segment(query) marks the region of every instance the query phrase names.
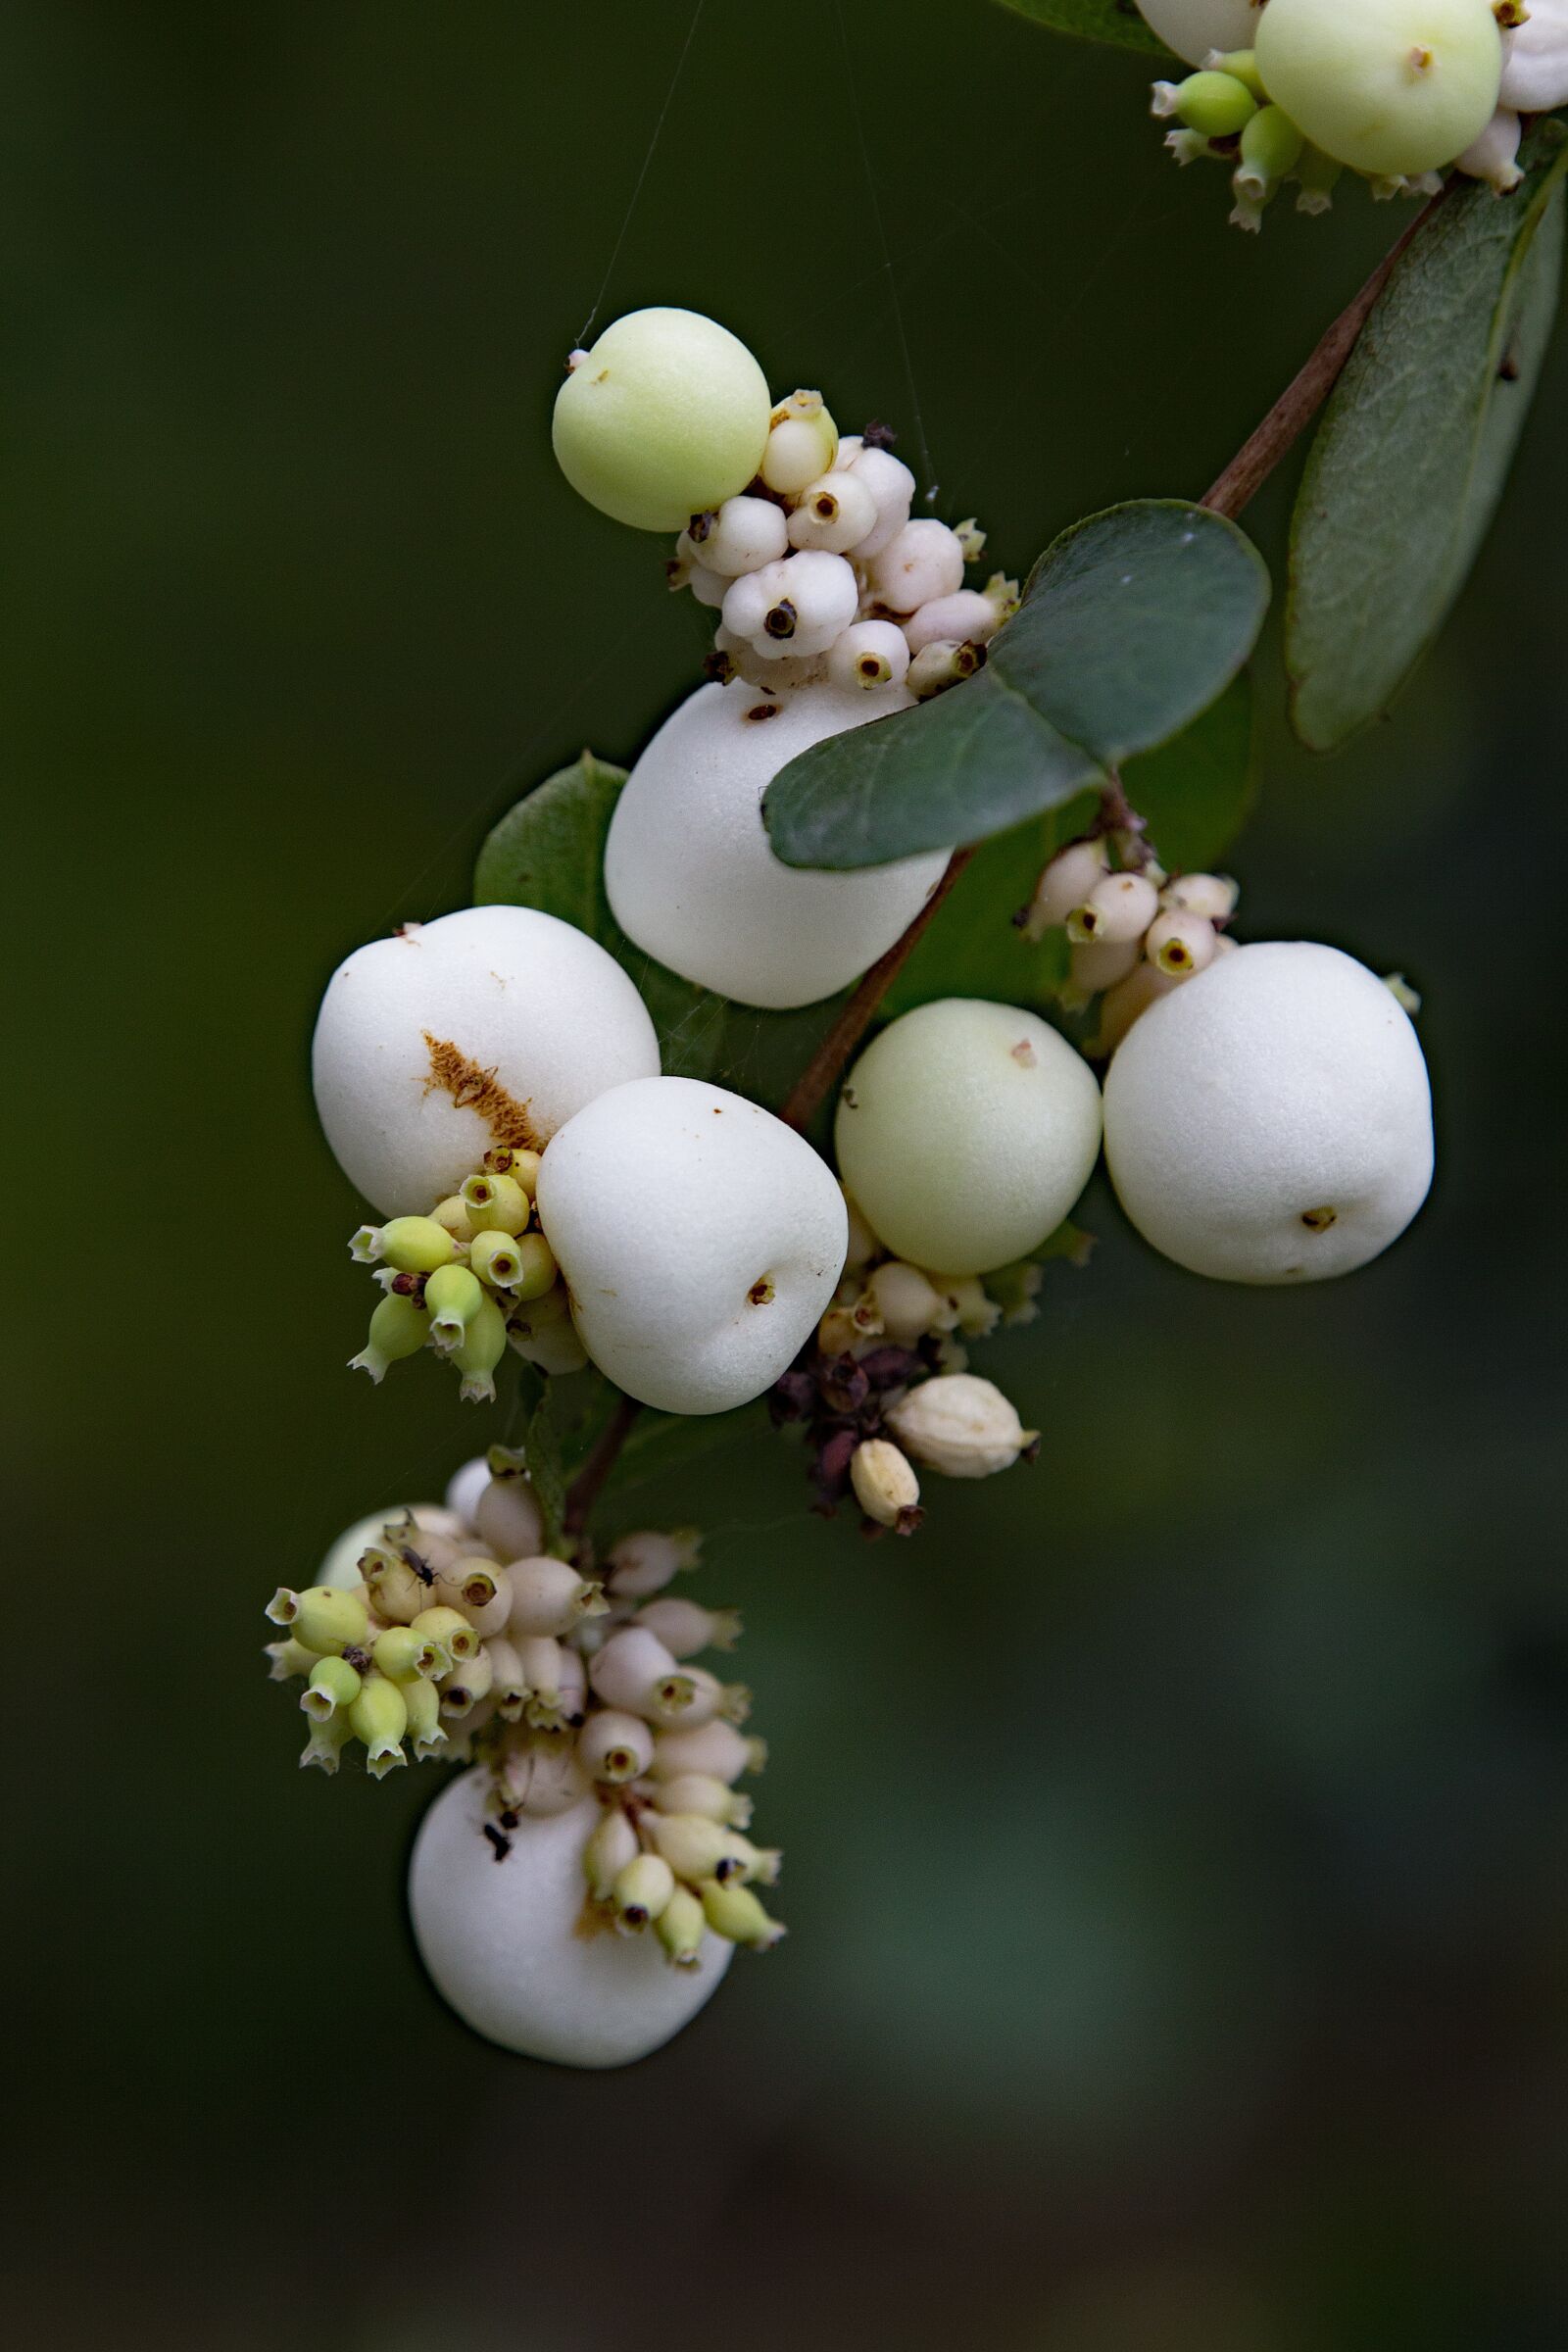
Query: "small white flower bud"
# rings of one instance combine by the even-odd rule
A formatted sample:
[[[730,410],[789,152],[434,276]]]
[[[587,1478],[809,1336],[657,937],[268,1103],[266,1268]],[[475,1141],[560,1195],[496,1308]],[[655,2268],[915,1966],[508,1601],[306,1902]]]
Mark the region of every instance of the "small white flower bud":
[[[1500,2],[1493,10],[1503,32],[1503,63],[1500,93],[1500,105],[1517,113],[1547,113],[1568,102],[1568,0],[1517,0],[1507,9]]]
[[[834,466],[838,447],[837,429],[818,393],[801,391],[775,409],[759,471],[765,486],[782,496],[795,498]]]
[[[1520,184],[1523,174],[1516,158],[1523,133],[1519,114],[1500,106],[1481,133],[1456,159],[1456,167],[1462,173],[1491,185],[1497,195],[1507,194]]]
[[[910,613],[934,599],[952,595],[962,587],[964,566],[963,550],[955,531],[935,518],[919,518],[906,522],[869,564],[870,584],[878,599],[896,612]]]
[[[528,1692],[525,1712],[528,1723],[538,1730],[557,1731],[582,1716],[586,1697],[586,1669],[580,1654],[550,1637],[532,1636],[517,1643]]]
[[[494,1561],[467,1555],[436,1575],[431,1597],[435,1604],[457,1607],[483,1639],[501,1632],[507,1625],[512,1600],[503,1570]]]
[[[854,548],[875,527],[879,514],[871,486],[847,470],[835,469],[808,486],[787,522],[788,543],[800,550],[819,550],[842,555]]]
[[[740,1637],[742,1627],[739,1612],[733,1609],[712,1610],[680,1595],[666,1595],[651,1600],[638,1611],[634,1622],[653,1631],[678,1661],[710,1647],[729,1650]]]
[[[585,1843],[582,1860],[592,1901],[603,1904],[611,1900],[615,1882],[620,1873],[636,1859],[641,1849],[636,1833],[624,1812],[617,1806],[612,1806],[602,1813],[599,1823]]]
[[[578,1757],[585,1771],[597,1780],[616,1786],[641,1777],[649,1770],[654,1755],[654,1736],[649,1726],[638,1717],[619,1709],[600,1708],[589,1715],[577,1741]]]
[[[954,1318],[950,1328],[957,1328],[966,1338],[988,1337],[1004,1314],[1001,1304],[990,1297],[980,1280],[973,1276],[956,1277],[937,1273],[932,1279]]]
[[[1087,901],[1107,870],[1107,853],[1102,838],[1074,842],[1055,856],[1043,869],[1021,926],[1028,938],[1038,943],[1051,928],[1064,924],[1072,911]]]
[[[911,654],[918,654],[924,647],[941,640],[984,644],[996,633],[1002,616],[996,602],[979,591],[960,589],[955,593],[939,596],[920,606],[902,626]]]
[[[526,1675],[520,1651],[515,1643],[507,1636],[495,1636],[487,1643],[492,1672],[491,1691],[496,1703],[497,1711],[504,1720],[514,1722],[521,1719],[528,1693]]]
[[[1105,944],[1097,942],[1074,946],[1070,956],[1068,991],[1064,993],[1064,1001],[1075,1000],[1081,1004],[1093,995],[1112,986],[1134,967],[1139,958],[1141,945],[1135,941]]]
[[[726,500],[716,512],[695,517],[680,541],[680,552],[714,575],[722,575],[720,592],[731,578],[757,569],[785,556],[790,541],[784,511],[771,501],[743,494]]]
[[[853,567],[839,555],[808,550],[769,564],[733,581],[723,602],[723,626],[764,658],[808,658],[824,654],[856,617],[859,594]]]
[[[827,676],[831,684],[842,689],[856,688],[864,691],[903,684],[909,668],[910,650],[903,629],[890,621],[866,620],[850,625],[837,639],[827,654]]]
[[[1167,883],[1160,895],[1161,906],[1170,911],[1199,915],[1213,923],[1227,921],[1235,911],[1240,896],[1239,885],[1229,877],[1200,872],[1182,875]]]
[[[753,1799],[738,1792],[716,1776],[688,1772],[657,1785],[655,1803],[665,1814],[696,1814],[743,1832],[751,1826]]]
[[[645,1816],[646,1832],[657,1852],[678,1878],[693,1883],[709,1878],[744,1880],[749,1862],[747,1843],[735,1830],[700,1814],[670,1814],[656,1812]]]
[[[471,1519],[476,1533],[500,1560],[507,1561],[538,1554],[543,1543],[543,1520],[530,1484],[521,1475],[491,1479],[478,1494]]]
[[[886,1416],[899,1441],[917,1461],[943,1475],[957,1478],[981,1478],[1008,1468],[1039,1435],[1023,1429],[1012,1403],[990,1382],[967,1374],[939,1376],[913,1390]]]
[[[768,1755],[765,1741],[745,1736],[730,1723],[717,1719],[692,1729],[661,1730],[657,1736],[649,1775],[656,1782],[667,1782],[685,1773],[696,1772],[731,1782],[743,1774],[761,1771]]]
[[[658,1687],[676,1673],[676,1659],[650,1629],[630,1625],[612,1635],[590,1663],[589,1678],[595,1694],[608,1705],[651,1720],[662,1702],[657,1697]]]
[[[571,1564],[546,1555],[513,1562],[507,1574],[510,1591],[509,1629],[514,1639],[564,1635],[586,1615],[603,1614],[606,1606],[600,1586],[582,1578]]]
[[[1180,984],[1187,975],[1168,973],[1146,959],[1105,993],[1102,1003],[1098,1032],[1085,1049],[1091,1059],[1108,1058],[1140,1015],[1161,997]]]
[[[851,1481],[862,1513],[877,1524],[905,1534],[912,1533],[919,1520],[919,1486],[914,1471],[900,1448],[886,1440],[868,1440],[858,1446],[851,1459]]]
[[[739,1723],[750,1711],[751,1693],[745,1685],[725,1685],[704,1668],[686,1662],[656,1682],[642,1712],[659,1727],[699,1728],[716,1717]]]
[[[1109,945],[1140,941],[1160,910],[1159,895],[1152,883],[1140,873],[1122,872],[1105,875],[1095,887],[1086,901],[1069,915],[1066,925],[1069,939],[1077,946],[1095,943]]]
[[[856,443],[854,459],[846,460],[841,446],[839,468],[851,467],[859,481],[871,490],[877,509],[877,521],[852,552],[864,564],[881,554],[908,520],[916,487],[911,470],[887,450]]]
[[[1211,922],[1200,915],[1177,911],[1163,913],[1151,925],[1144,947],[1148,959],[1164,972],[1183,977],[1201,971],[1212,961],[1216,935]]]
[[[618,1538],[609,1552],[609,1590],[618,1597],[643,1598],[662,1591],[677,1573],[695,1568],[700,1558],[701,1536],[694,1528],[665,1532],[641,1531]]]
[[[983,649],[968,643],[940,639],[923,646],[912,658],[906,679],[906,688],[919,700],[929,699],[973,675],[983,662]]]
[[[497,1794],[503,1809],[518,1811],[540,1819],[577,1807],[589,1792],[589,1783],[570,1744],[548,1739],[507,1747],[497,1769]]]
[[[494,1667],[489,1645],[485,1644],[470,1658],[459,1662],[439,1685],[441,1713],[444,1718],[463,1719],[481,1700],[489,1694],[494,1677]]]
[[[720,612],[730,582],[729,577],[704,564],[692,564],[686,567],[683,585],[689,589],[695,601],[708,609]]]
[[[612,1889],[612,1900],[623,1928],[637,1933],[659,1918],[674,1891],[674,1876],[668,1864],[656,1854],[642,1853],[623,1867],[614,1880]]]
[[[886,1337],[895,1345],[908,1348],[924,1334],[938,1328],[944,1302],[932,1283],[920,1269],[902,1260],[890,1259],[877,1266],[868,1278],[867,1288],[879,1314]]]

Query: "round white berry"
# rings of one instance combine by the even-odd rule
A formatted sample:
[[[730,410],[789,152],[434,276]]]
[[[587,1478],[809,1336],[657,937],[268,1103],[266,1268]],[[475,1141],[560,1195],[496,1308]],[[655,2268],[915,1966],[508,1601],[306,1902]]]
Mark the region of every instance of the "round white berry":
[[[602,947],[571,926],[538,910],[491,905],[466,909],[358,949],[339,968],[325,991],[312,1049],[317,1108],[330,1148],[350,1181],[386,1216],[423,1212],[456,1190],[493,1145],[511,1143],[541,1151],[555,1130],[603,1090],[659,1071],[659,1050],[653,1024],[632,982]]]
[[[843,1089],[834,1139],[842,1179],[886,1246],[913,1263],[958,1275],[984,1273],[1029,1254],[1065,1217],[1087,1183],[1101,1141],[1100,1090],[1087,1064],[1055,1030],[1027,1010],[956,997],[920,1006],[892,1023],[859,1057]]]
[[[1159,38],[1179,57],[1192,64],[1200,65],[1211,51],[1232,52],[1252,47],[1260,13],[1259,0],[1136,0],[1141,14]]]
[[[808,549],[734,579],[723,601],[722,613],[724,627],[765,657],[808,658],[825,653],[840,633],[856,618],[859,593],[853,566],[841,556]]]
[[[559,1133],[544,1156],[537,1196],[541,1222],[569,1286],[577,1329],[594,1363],[629,1395],[668,1412],[704,1413],[725,1410],[761,1393],[785,1369],[827,1306],[842,1268],[848,1238],[843,1196],[824,1162],[800,1136],[759,1105],[703,1082],[667,1078],[640,1081],[603,1096]]]
[[[996,633],[1001,617],[997,604],[979,591],[960,589],[953,593],[936,597],[919,607],[903,625],[911,655],[936,642],[951,641],[984,644]]]
[[[695,514],[717,507],[753,480],[767,440],[771,406],[765,380],[751,352],[731,332],[701,315],[675,308],[651,308],[627,315],[606,329],[589,352],[574,354],[554,407],[553,438],[556,457],[571,485],[597,509],[635,528],[677,531]]]
[[[871,491],[877,507],[876,522],[852,552],[863,563],[880,554],[908,520],[916,485],[911,470],[887,450],[855,443],[853,459],[843,455],[846,444],[841,444],[838,466],[853,470],[858,480]]]
[[[878,514],[876,499],[869,485],[847,470],[837,469],[808,486],[787,521],[788,538],[793,547],[843,554],[857,546],[876,525]]]
[[[410,1864],[409,1900],[414,1935],[425,1966],[442,1997],[476,2033],[510,2050],[577,2067],[606,2068],[629,2063],[662,2046],[703,2007],[722,1979],[734,1946],[710,1935],[705,1936],[697,1967],[672,1968],[650,1936],[577,1935],[588,1893],[583,1851],[601,1817],[592,1798],[551,1817],[523,1816],[501,1858],[483,1833],[490,1774],[481,1766],[464,1773],[433,1801],[420,1824]]]
[[[844,691],[865,692],[888,686],[900,686],[906,677],[910,662],[910,649],[904,631],[894,622],[870,620],[853,624],[836,640],[827,657],[827,678],[832,685]]]
[[[1306,1282],[1348,1272],[1377,1255],[1403,1231],[1427,1196],[1434,1164],[1430,1090],[1422,1053],[1409,1017],[1381,980],[1346,954],[1311,943],[1267,943],[1241,947],[1146,1010],[1116,1051],[1105,1085],[1105,1158],[1123,1208],[1152,1247],[1198,1274],[1251,1283]]]
[[[787,519],[783,510],[771,501],[743,494],[726,500],[715,514],[695,516],[678,546],[697,564],[727,579],[758,569],[784,557],[790,544]]]
[[[1530,0],[1527,21],[1502,34],[1503,64],[1499,95],[1500,105],[1517,113],[1548,112],[1568,103],[1568,0]]]
[[[1317,148],[1342,163],[1376,176],[1415,175],[1449,163],[1480,135],[1497,104],[1502,58],[1500,35],[1490,0],[1269,0],[1258,21],[1255,44],[1257,70],[1272,99]]]
[[[961,542],[949,526],[931,517],[905,522],[868,566],[871,592],[894,612],[910,613],[931,601],[953,595],[962,586],[964,560]]]
[[[761,820],[760,801],[773,776],[798,754],[829,736],[910,706],[903,690],[838,692],[826,685],[778,696],[736,681],[699,689],[672,714],[639,758],[616,805],[607,843],[605,880],[615,919],[638,947],[687,978],[742,1003],[780,1009],[813,1002],[853,982],[893,944],[921,906],[946,865],[942,851],[875,868],[837,872],[786,868],[773,855]]]

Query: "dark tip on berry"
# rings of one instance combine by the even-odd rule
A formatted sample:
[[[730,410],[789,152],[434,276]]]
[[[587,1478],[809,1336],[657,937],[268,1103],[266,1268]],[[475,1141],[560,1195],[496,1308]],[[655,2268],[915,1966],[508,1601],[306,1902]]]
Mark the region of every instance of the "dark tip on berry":
[[[487,1823],[482,1826],[484,1835],[494,1848],[494,1858],[498,1863],[506,1859],[511,1850],[511,1838],[493,1824]]]
[[[780,706],[773,704],[761,704],[751,709],[746,714],[748,719],[755,722],[764,721],[778,714]]]
[[[766,633],[776,640],[785,640],[794,634],[798,617],[797,609],[787,597],[767,612],[763,625]]]
[[[896,446],[897,434],[890,426],[879,420],[873,420],[864,427],[861,435],[862,445],[867,449],[890,450]]]

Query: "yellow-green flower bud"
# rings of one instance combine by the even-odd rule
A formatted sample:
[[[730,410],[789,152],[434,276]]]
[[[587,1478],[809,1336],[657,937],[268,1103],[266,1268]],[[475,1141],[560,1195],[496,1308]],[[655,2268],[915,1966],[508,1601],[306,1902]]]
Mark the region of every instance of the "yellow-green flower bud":
[[[266,1612],[274,1623],[289,1626],[295,1639],[317,1653],[340,1653],[346,1648],[363,1645],[368,1637],[369,1619],[365,1603],[355,1594],[339,1588],[312,1587],[299,1593],[281,1587]]]
[[[514,1246],[520,1271],[510,1286],[513,1298],[520,1303],[530,1304],[548,1295],[558,1282],[559,1266],[549,1244],[542,1233],[529,1233],[519,1236]]]
[[[677,1876],[691,1883],[710,1878],[724,1881],[746,1875],[749,1847],[738,1832],[705,1815],[651,1812],[645,1818],[647,1833],[656,1850]]]
[[[351,1707],[362,1688],[362,1677],[341,1655],[328,1655],[318,1659],[311,1671],[308,1688],[301,1697],[300,1706],[316,1721],[324,1721],[338,1710]]]
[[[786,1932],[782,1924],[771,1919],[750,1887],[736,1883],[721,1884],[716,1878],[706,1879],[698,1888],[708,1926],[720,1936],[753,1949],[765,1950],[777,1942]]]
[[[430,1316],[410,1298],[390,1293],[381,1299],[371,1315],[365,1348],[349,1361],[348,1369],[365,1369],[378,1386],[389,1364],[417,1352],[432,1336]],[[453,1267],[452,1273],[465,1270]]]
[[[424,1290],[432,1345],[447,1352],[460,1343],[467,1327],[487,1301],[479,1280],[466,1266],[452,1264],[439,1269],[429,1277]]]
[[[438,1691],[433,1681],[420,1677],[400,1685],[407,1712],[407,1728],[416,1762],[424,1761],[447,1743],[447,1735],[439,1720],[440,1706]]]
[[[379,1779],[392,1769],[407,1763],[401,1744],[408,1725],[408,1710],[403,1688],[382,1676],[372,1675],[366,1680],[348,1714],[354,1734],[367,1744],[368,1767],[372,1777]]]
[[[465,1718],[477,1703],[488,1695],[493,1682],[494,1668],[488,1645],[481,1644],[474,1656],[456,1666],[440,1688],[440,1712],[448,1720]]]
[[[1178,117],[1206,139],[1229,137],[1243,130],[1256,110],[1256,102],[1247,84],[1225,72],[1204,70],[1191,75],[1179,85],[1164,81],[1154,83],[1151,111],[1157,120]]]
[[[730,1836],[732,1848],[739,1855],[741,1864],[740,1875],[743,1884],[776,1885],[781,1872],[783,1856],[781,1849],[758,1847],[743,1836],[732,1830]],[[713,1875],[724,1877],[722,1872]]]
[[[744,1831],[750,1827],[754,1801],[715,1776],[687,1771],[659,1786],[656,1800],[661,1811],[669,1815],[696,1814],[734,1830]]]
[[[452,1195],[442,1200],[431,1212],[432,1220],[446,1230],[455,1242],[466,1245],[471,1243],[474,1236],[474,1229],[469,1219],[466,1205],[460,1195]]]
[[[469,1221],[476,1234],[485,1231],[500,1231],[510,1235],[519,1235],[526,1230],[531,1216],[531,1201],[520,1184],[511,1175],[478,1173],[467,1178],[460,1190]]]
[[[309,1675],[318,1655],[291,1636],[277,1642],[264,1644],[265,1654],[270,1658],[270,1680],[281,1681]]]
[[[375,1667],[389,1680],[402,1684],[423,1677],[433,1677],[450,1670],[450,1657],[438,1642],[417,1633],[409,1624],[395,1624],[380,1634],[373,1642],[372,1655]]]
[[[437,1220],[425,1216],[408,1215],[395,1218],[379,1229],[362,1228],[350,1248],[359,1262],[384,1261],[399,1273],[429,1273],[453,1260],[456,1249],[454,1236]]]
[[[476,1656],[481,1645],[481,1638],[464,1614],[451,1606],[435,1605],[421,1610],[412,1621],[412,1630],[441,1646],[455,1663],[466,1663]]]
[[[1297,176],[1301,190],[1297,200],[1297,211],[1309,215],[1319,215],[1331,209],[1333,189],[1344,172],[1344,166],[1309,143],[1304,148],[1297,166]]]
[[[642,1853],[622,1867],[613,1880],[611,1897],[622,1927],[638,1932],[660,1917],[674,1892],[674,1877],[669,1866],[657,1855]]]
[[[313,1720],[310,1736],[299,1759],[302,1768],[316,1766],[330,1776],[337,1773],[341,1751],[354,1734],[349,1710],[336,1710],[324,1719]]]
[[[1240,164],[1235,174],[1236,192],[1243,200],[1263,201],[1296,167],[1305,144],[1299,128],[1279,106],[1268,105],[1255,112],[1241,133]]]
[[[523,1147],[496,1146],[484,1153],[483,1168],[490,1175],[509,1175],[531,1198],[535,1195],[542,1154]]]
[[[481,1303],[452,1349],[453,1360],[463,1376],[460,1392],[463,1401],[491,1402],[495,1397],[494,1372],[506,1351],[508,1335],[505,1317],[494,1301],[481,1293]]]
[[[599,1822],[584,1845],[583,1865],[592,1900],[607,1904],[612,1898],[615,1882],[621,1871],[637,1859],[640,1850],[636,1833],[624,1812],[616,1805],[602,1812]]]
[[[697,1894],[687,1887],[676,1886],[655,1923],[656,1933],[668,1957],[675,1966],[694,1968],[698,1963],[706,1923],[703,1903]]]

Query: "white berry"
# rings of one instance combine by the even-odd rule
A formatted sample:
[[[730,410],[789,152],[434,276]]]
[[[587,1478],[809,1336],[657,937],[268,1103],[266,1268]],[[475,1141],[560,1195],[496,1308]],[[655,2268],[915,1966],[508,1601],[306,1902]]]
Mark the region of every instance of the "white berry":
[[[760,802],[772,777],[796,755],[830,736],[910,706],[903,689],[839,692],[826,685],[778,696],[736,681],[698,689],[645,748],[619,797],[607,843],[604,879],[616,920],[639,948],[688,978],[744,1004],[779,1008],[814,1002],[851,983],[890,947],[915,915],[943,872],[947,854],[938,852],[877,867],[842,872],[787,868],[774,856],[763,827]]]
[[[602,947],[572,926],[534,909],[490,906],[466,909],[358,949],[339,968],[325,991],[313,1043],[313,1073],[318,1110],[330,1148],[353,1185],[386,1216],[424,1212],[453,1192],[497,1143],[541,1150],[555,1131],[602,1090],[659,1071],[659,1050],[653,1024],[632,982]]]
[[[887,1246],[906,1260],[955,1274],[981,1274],[1027,1255],[1062,1221],[1080,1195],[1094,1165],[1101,1135],[1100,1090],[1086,1062],[1056,1031],[1029,1011],[982,1001],[948,998],[919,1007],[892,1023],[858,1059],[846,1083],[836,1120],[835,1141],[842,1180]]]
[[[782,509],[771,501],[744,494],[726,500],[716,513],[694,517],[678,546],[695,564],[727,579],[758,569],[785,556],[789,543],[787,520]]]
[[[603,1096],[555,1137],[540,1171],[537,1198],[541,1222],[569,1287],[577,1329],[594,1363],[628,1394],[668,1412],[704,1413],[725,1410],[761,1393],[785,1369],[829,1303],[844,1261],[848,1227],[843,1196],[826,1165],[801,1137],[759,1105],[703,1082],[667,1078],[640,1081]]]
[[[837,469],[808,486],[788,520],[788,538],[793,547],[843,554],[856,547],[875,527],[878,517],[877,502],[870,486],[850,471]]]
[[[576,1934],[585,1901],[584,1849],[600,1819],[600,1806],[590,1798],[551,1817],[525,1816],[510,1833],[510,1848],[501,1859],[483,1833],[490,1775],[482,1766],[465,1773],[434,1800],[420,1825],[410,1865],[409,1903],[416,1942],[439,1993],[476,2033],[510,2050],[577,2067],[606,2068],[629,2063],[662,2046],[705,2005],[724,1975],[734,1946],[709,1934],[696,1968],[671,1968],[650,1937]]]
[[[944,640],[984,644],[995,634],[1002,618],[997,603],[980,592],[960,589],[950,594],[940,595],[920,606],[903,625],[910,652],[915,654],[931,643]]]
[[[1146,22],[1174,54],[1194,65],[1200,65],[1211,51],[1231,52],[1252,47],[1260,13],[1257,0],[1138,0],[1138,7]]]
[[[1348,1272],[1377,1255],[1403,1231],[1427,1196],[1434,1164],[1430,1092],[1424,1059],[1410,1019],[1382,981],[1346,954],[1311,943],[1267,943],[1240,947],[1144,1012],[1114,1054],[1105,1086],[1105,1158],[1123,1208],[1148,1241],[1178,1263],[1210,1277],[1254,1283],[1307,1282]]]
[[[877,509],[876,522],[853,551],[858,560],[866,562],[882,552],[908,520],[916,484],[911,470],[887,450],[858,443],[841,445],[838,465],[851,468],[859,482],[871,490]],[[853,456],[847,459],[843,451],[853,446]]]
[[[906,522],[870,564],[870,585],[875,596],[893,612],[907,614],[935,599],[950,596],[962,586],[964,560],[962,546],[956,533],[945,524],[929,517]]]
[[[1530,0],[1527,21],[1502,34],[1503,64],[1499,95],[1500,105],[1517,113],[1550,112],[1568,102],[1568,0]]]
[[[723,626],[765,657],[808,658],[825,652],[856,616],[859,593],[853,566],[841,556],[808,549],[734,579],[723,601]]]
[[[862,692],[903,684],[910,664],[910,649],[904,631],[894,622],[870,620],[857,623],[845,630],[831,648],[827,658],[828,682],[843,690]]]

